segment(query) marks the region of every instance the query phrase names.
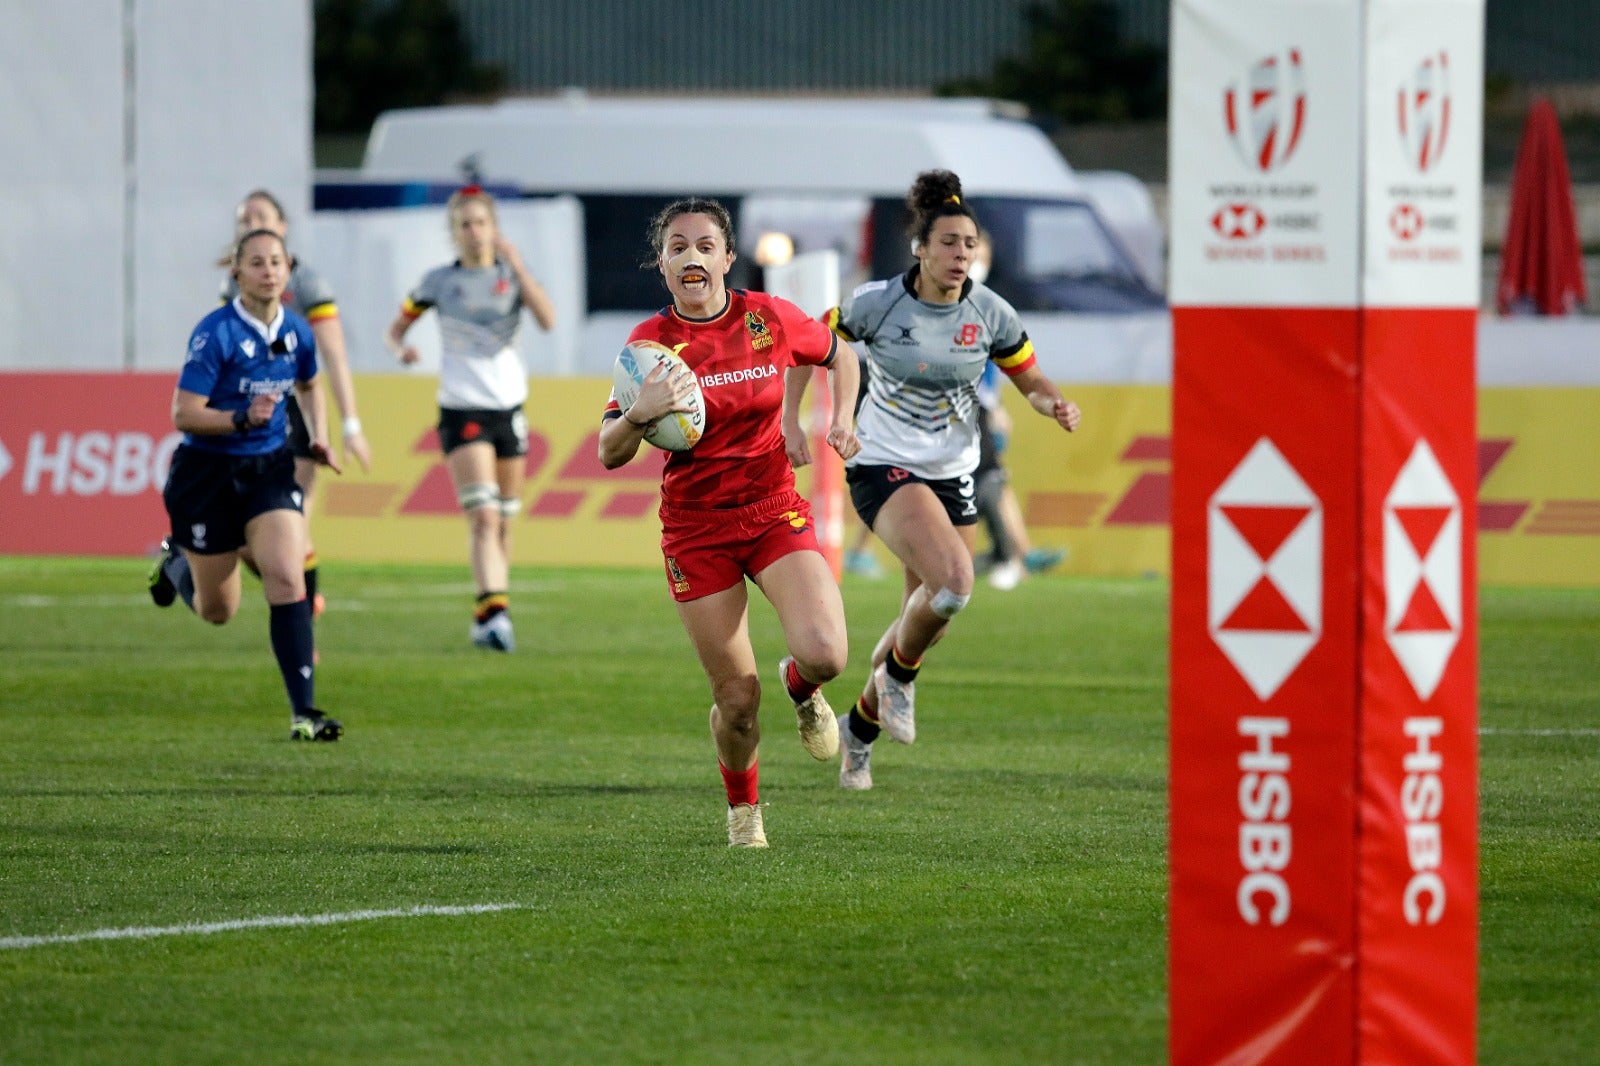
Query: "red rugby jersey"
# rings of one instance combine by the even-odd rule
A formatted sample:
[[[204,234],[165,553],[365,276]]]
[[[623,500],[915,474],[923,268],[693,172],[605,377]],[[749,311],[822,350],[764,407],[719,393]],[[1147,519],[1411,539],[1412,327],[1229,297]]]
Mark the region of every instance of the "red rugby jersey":
[[[781,421],[785,369],[795,365],[831,365],[836,341],[830,329],[782,298],[763,293],[729,289],[727,305],[721,313],[707,320],[688,319],[669,306],[633,329],[628,341],[653,340],[676,350],[698,377],[706,408],[706,433],[691,451],[668,454],[661,496],[667,505],[700,509],[737,507],[774,496],[794,486],[794,474],[784,449]],[[614,394],[607,403],[604,418],[621,417]]]

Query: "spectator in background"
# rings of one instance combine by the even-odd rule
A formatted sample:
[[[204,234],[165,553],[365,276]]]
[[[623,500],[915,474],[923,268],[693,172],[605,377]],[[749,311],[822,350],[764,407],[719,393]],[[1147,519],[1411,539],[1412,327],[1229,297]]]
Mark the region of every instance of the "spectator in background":
[[[173,399],[173,423],[185,436],[173,456],[163,496],[173,531],[152,574],[149,593],[160,608],[180,597],[201,618],[220,626],[235,616],[241,596],[238,566],[246,548],[259,570],[269,611],[270,642],[290,701],[292,740],[337,741],[344,727],[313,706],[315,640],[302,567],[308,533],[287,436],[287,392],[297,391],[314,461],[340,472],[327,444],[324,397],[317,381],[316,340],[310,324],[282,306],[280,298],[291,273],[291,260],[281,235],[267,228],[244,233],[235,246],[232,271],[239,295],[201,320],[193,331]]]
[[[867,345],[872,380],[858,426],[861,451],[847,463],[847,478],[856,512],[904,565],[903,607],[874,648],[871,679],[841,728],[841,787],[870,789],[870,746],[881,730],[903,744],[915,739],[914,683],[926,655],[971,598],[977,515],[974,478],[979,456],[976,386],[987,363],[996,362],[1037,412],[1070,432],[1078,426],[1080,413],[1042,373],[1014,308],[968,275],[979,245],[979,224],[962,198],[959,178],[947,170],[919,173],[907,197],[916,265],[903,276],[864,284],[825,318],[842,339]],[[785,410],[785,435],[798,436],[798,411],[806,379],[792,374]]]
[[[357,410],[355,390],[346,354],[345,341],[333,292],[320,275],[291,255],[288,283],[281,296],[282,304],[310,323],[325,377],[342,417],[342,436],[345,453],[354,456],[364,471],[370,467],[370,451]],[[308,528],[312,515],[318,462],[311,453],[311,436],[295,396],[286,397],[289,446],[294,457],[295,479],[303,492],[303,508]],[[287,239],[287,218],[279,201],[264,188],[250,191],[236,207],[234,240],[251,231],[267,230]],[[304,565],[305,581],[314,616],[322,614],[325,599],[319,588],[319,561],[308,533]],[[239,295],[231,255],[218,264],[229,268],[222,285],[220,300],[225,304]],[[247,553],[244,560],[253,569],[253,561]]]
[[[384,336],[385,344],[403,365],[415,365],[421,355],[403,340],[411,327],[429,308],[438,311],[442,349],[438,400],[440,445],[469,529],[469,557],[477,593],[469,635],[474,645],[503,652],[514,651],[515,642],[510,613],[509,578],[512,521],[519,515],[529,434],[522,406],[528,395],[527,372],[514,346],[524,306],[546,332],[555,326],[554,305],[523,264],[515,247],[499,231],[494,198],[475,185],[456,190],[447,203],[447,219],[458,259],[428,272],[408,297]]]
[[[824,439],[846,461],[857,451],[852,401],[857,391],[857,356],[816,320],[774,295],[727,289],[726,278],[735,258],[733,226],[726,208],[713,199],[688,198],[668,204],[653,220],[649,234],[655,264],[673,298],[670,305],[633,329],[628,341],[651,340],[675,351],[702,383],[707,429],[692,451],[668,455],[661,490],[662,547],[669,590],[713,692],[710,725],[726,795],[729,847],[767,847],[758,794],[761,687],[748,628],[748,577],[773,605],[790,652],[778,665],[781,687],[795,709],[801,742],[813,759],[830,760],[840,747],[837,720],[819,688],[846,666],[847,632],[840,591],[818,545],[808,503],[795,489],[794,469],[811,461],[808,438],[789,417],[784,376],[794,372],[809,380],[816,365],[829,367],[832,422]],[[613,393],[604,410],[598,457],[608,470],[633,459],[650,424],[670,411],[692,410],[692,373],[666,373],[664,363],[646,378],[631,408],[622,411]]]

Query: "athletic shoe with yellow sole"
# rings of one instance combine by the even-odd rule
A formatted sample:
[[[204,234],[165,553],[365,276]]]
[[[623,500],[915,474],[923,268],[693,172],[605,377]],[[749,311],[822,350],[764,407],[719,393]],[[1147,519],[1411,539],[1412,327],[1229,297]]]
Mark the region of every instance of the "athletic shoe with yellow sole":
[[[290,739],[296,741],[316,741],[329,742],[338,741],[344,730],[341,723],[327,716],[319,710],[309,709],[293,715]]]
[[[148,589],[153,602],[159,607],[165,608],[173,603],[177,594],[176,588],[165,572],[165,566],[177,551],[165,537],[160,543],[160,552],[148,576]]]

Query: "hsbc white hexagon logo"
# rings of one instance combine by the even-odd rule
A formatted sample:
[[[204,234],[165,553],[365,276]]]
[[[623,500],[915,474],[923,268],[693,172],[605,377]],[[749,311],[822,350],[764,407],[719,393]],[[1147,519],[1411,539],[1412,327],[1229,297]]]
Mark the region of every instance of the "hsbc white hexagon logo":
[[[1418,696],[1425,701],[1435,693],[1462,629],[1462,510],[1458,496],[1428,443],[1419,439],[1384,501],[1383,515],[1384,628],[1387,641]]]
[[[1222,483],[1208,502],[1207,608],[1209,633],[1260,700],[1269,700],[1318,642],[1322,631],[1323,509],[1318,497],[1269,439],[1262,437]]]

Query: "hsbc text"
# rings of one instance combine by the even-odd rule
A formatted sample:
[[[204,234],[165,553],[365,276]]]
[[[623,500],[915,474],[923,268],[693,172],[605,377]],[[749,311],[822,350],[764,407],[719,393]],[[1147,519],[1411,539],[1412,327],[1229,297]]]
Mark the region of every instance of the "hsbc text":
[[[1291,857],[1291,830],[1287,820],[1292,802],[1288,776],[1290,761],[1288,754],[1274,748],[1274,743],[1289,735],[1289,719],[1280,717],[1241,717],[1238,722],[1239,734],[1255,742],[1238,756],[1241,773],[1238,789],[1239,810],[1243,818],[1239,830],[1239,859],[1245,874],[1237,888],[1237,910],[1248,924],[1259,925],[1263,916],[1263,902],[1271,904],[1266,916],[1270,925],[1282,925],[1289,917],[1291,906],[1290,890],[1284,874]]]
[[[1431,747],[1431,742],[1442,733],[1442,719],[1435,717],[1413,717],[1405,720],[1404,733],[1413,739],[1414,747],[1403,759],[1404,778],[1401,790],[1401,809],[1406,822],[1407,857],[1412,873],[1402,898],[1404,918],[1412,925],[1436,924],[1442,916],[1445,905],[1445,888],[1439,872],[1442,861],[1442,835],[1439,820],[1443,804],[1442,755]]]
[[[158,442],[144,432],[126,431],[113,434],[92,430],[78,435],[66,431],[57,434],[53,443],[44,432],[35,432],[29,438],[23,472],[22,490],[25,495],[37,495],[48,480],[49,491],[56,495],[96,496],[101,494],[130,495],[162,488],[173,452],[183,438],[178,432],[168,434]]]

